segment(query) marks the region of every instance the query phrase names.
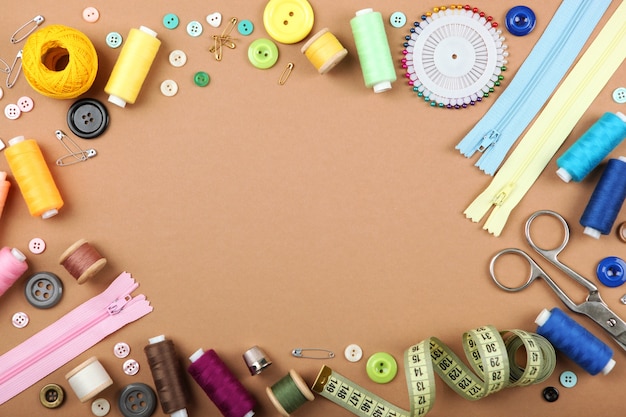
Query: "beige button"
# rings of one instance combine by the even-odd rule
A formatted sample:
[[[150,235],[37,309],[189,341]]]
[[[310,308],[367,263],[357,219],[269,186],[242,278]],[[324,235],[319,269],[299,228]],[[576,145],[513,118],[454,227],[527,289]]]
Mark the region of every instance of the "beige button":
[[[91,409],[93,414],[98,417],[102,417],[107,415],[110,411],[111,407],[109,402],[106,399],[102,398],[98,398],[92,402]]]

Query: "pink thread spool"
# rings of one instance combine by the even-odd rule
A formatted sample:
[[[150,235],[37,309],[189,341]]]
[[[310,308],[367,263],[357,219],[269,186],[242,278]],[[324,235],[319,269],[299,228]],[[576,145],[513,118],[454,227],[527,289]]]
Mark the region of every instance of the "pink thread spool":
[[[4,294],[26,271],[28,267],[25,256],[22,252],[15,248],[3,247],[0,251],[0,296]]]
[[[234,376],[214,350],[204,351],[200,349],[189,358],[191,362],[188,371],[193,378],[215,404],[224,417],[252,417],[254,413],[253,409],[256,404],[255,400],[236,377]]]

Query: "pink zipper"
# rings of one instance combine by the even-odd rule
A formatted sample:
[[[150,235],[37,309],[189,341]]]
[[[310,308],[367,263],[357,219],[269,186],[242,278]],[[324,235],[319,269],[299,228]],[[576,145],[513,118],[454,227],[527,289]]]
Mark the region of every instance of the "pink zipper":
[[[133,296],[129,295],[139,286],[129,273],[124,272],[117,277],[105,291],[82,304],[55,322],[0,357],[0,404],[2,404],[78,356],[115,331],[151,312],[152,308],[144,295]]]

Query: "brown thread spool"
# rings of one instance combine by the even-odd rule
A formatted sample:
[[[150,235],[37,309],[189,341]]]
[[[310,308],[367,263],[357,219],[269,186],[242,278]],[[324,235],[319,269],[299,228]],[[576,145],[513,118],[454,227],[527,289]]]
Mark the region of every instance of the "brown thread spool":
[[[162,335],[149,339],[150,344],[144,347],[144,351],[147,357],[148,361],[159,399],[164,413],[176,416],[187,416],[186,407],[188,399],[184,383],[184,372],[177,355],[172,341],[167,339]]]
[[[64,266],[69,273],[77,280],[78,284],[82,284],[93,277],[106,265],[107,260],[94,248],[84,239],[80,239],[68,248],[60,257],[59,263]]]

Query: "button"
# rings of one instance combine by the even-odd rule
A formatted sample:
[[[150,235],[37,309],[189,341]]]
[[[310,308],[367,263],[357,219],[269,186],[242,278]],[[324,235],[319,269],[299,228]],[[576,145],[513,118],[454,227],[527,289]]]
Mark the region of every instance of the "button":
[[[549,402],[554,402],[558,399],[559,395],[559,394],[558,390],[554,387],[549,386],[551,387],[547,387],[543,390],[542,395],[545,400]]]
[[[306,0],[270,0],[264,9],[263,20],[266,31],[274,40],[286,44],[293,44],[298,42],[305,38],[310,32],[313,26],[314,20],[314,13],[310,3]]]
[[[214,13],[207,15],[206,20],[209,25],[215,28],[219,27],[221,25],[222,17],[221,13],[217,12],[214,12]]]
[[[508,11],[505,18],[505,26],[510,33],[516,36],[523,36],[529,34],[534,29],[536,22],[536,18],[534,13],[528,6],[515,6]]]
[[[203,27],[201,23],[197,21],[192,21],[188,23],[187,28],[187,32],[190,36],[195,37],[197,37],[201,35],[203,31]]]
[[[136,360],[132,359],[128,359],[130,360],[125,361],[123,365],[123,370],[125,374],[131,376],[136,375],[139,371],[139,364]]]
[[[243,20],[239,22],[238,27],[238,32],[242,35],[246,36],[250,35],[253,31],[254,27],[253,23],[249,20]]]
[[[187,56],[183,51],[179,50],[173,50],[169,55],[168,59],[169,59],[170,64],[175,67],[180,67],[184,66],[187,61]]]
[[[29,322],[29,317],[26,313],[22,312],[16,312],[12,317],[12,324],[17,328],[23,328],[27,326]]]
[[[614,256],[610,256],[603,259],[599,262],[596,271],[597,277],[601,283],[608,287],[617,287],[623,284],[626,280],[626,262],[620,258]]]
[[[99,398],[95,400],[94,400],[91,405],[91,410],[94,415],[100,417],[106,416],[110,411],[111,407],[109,401],[103,398]]]
[[[203,71],[198,71],[194,76],[194,82],[197,86],[202,87],[204,87],[208,85],[210,81],[210,77],[209,74]]]
[[[624,221],[618,226],[616,231],[619,239],[624,243],[626,243],[626,221]]]
[[[626,103],[626,88],[622,87],[621,87],[614,90],[612,95],[613,99],[616,103],[621,104]],[[1,99],[1,94],[0,97]]]
[[[88,7],[83,10],[83,11],[82,15],[84,20],[90,23],[94,23],[94,22],[98,21],[99,17],[100,17],[99,12],[95,7]]]
[[[47,408],[53,409],[59,407],[63,403],[64,399],[64,392],[61,386],[52,383],[44,386],[40,391],[39,398],[42,405]]]
[[[156,407],[157,402],[155,393],[151,387],[143,383],[134,383],[128,385],[122,389],[118,399],[118,405],[120,410],[124,417],[148,417],[152,415]]]
[[[398,11],[393,13],[390,17],[390,23],[393,27],[398,28],[399,28],[403,27],[406,23],[406,17],[404,13]]]
[[[112,48],[117,48],[122,45],[123,38],[121,34],[117,32],[110,32],[106,37],[106,45]]]
[[[29,241],[28,247],[31,253],[36,254],[40,254],[45,251],[46,245],[43,239],[39,238],[34,238]]]
[[[30,97],[26,96],[22,96],[17,100],[17,104],[22,113],[30,112],[34,108],[34,104],[33,100]]]
[[[268,39],[260,38],[251,43],[248,49],[248,58],[252,65],[260,69],[268,69],[275,65],[278,59],[278,49],[275,43]]]
[[[561,384],[561,385],[567,388],[571,388],[575,386],[577,383],[577,377],[575,373],[571,371],[565,371],[560,375],[559,380]]]
[[[127,357],[130,353],[130,348],[128,344],[123,342],[118,342],[114,347],[114,355],[118,358],[123,358]]]
[[[168,97],[171,97],[175,95],[178,91],[178,86],[176,82],[172,80],[166,80],[161,83],[160,89],[162,94]]]
[[[75,135],[85,139],[92,139],[101,135],[107,129],[109,122],[109,115],[105,106],[99,101],[95,99],[85,98],[77,101],[68,109],[67,122],[70,129]]]
[[[351,362],[357,362],[362,358],[363,354],[362,350],[360,346],[355,344],[351,344],[346,347],[346,348],[344,352],[344,355],[347,360]]]
[[[1,100],[4,94],[4,92],[2,88],[0,86],[0,98]]]
[[[368,359],[366,366],[366,370],[367,374],[372,381],[382,384],[390,382],[397,375],[397,362],[390,354],[383,352],[377,352]]]
[[[21,111],[17,104],[12,103],[5,106],[4,113],[7,118],[11,120],[15,120],[19,118],[21,114]]]
[[[49,272],[39,272],[31,276],[26,283],[25,294],[28,302],[35,307],[45,309],[55,306],[61,300],[63,289],[62,281],[54,274]]]
[[[177,15],[172,13],[169,13],[164,16],[163,21],[163,25],[168,29],[175,29],[179,24],[179,19]]]

